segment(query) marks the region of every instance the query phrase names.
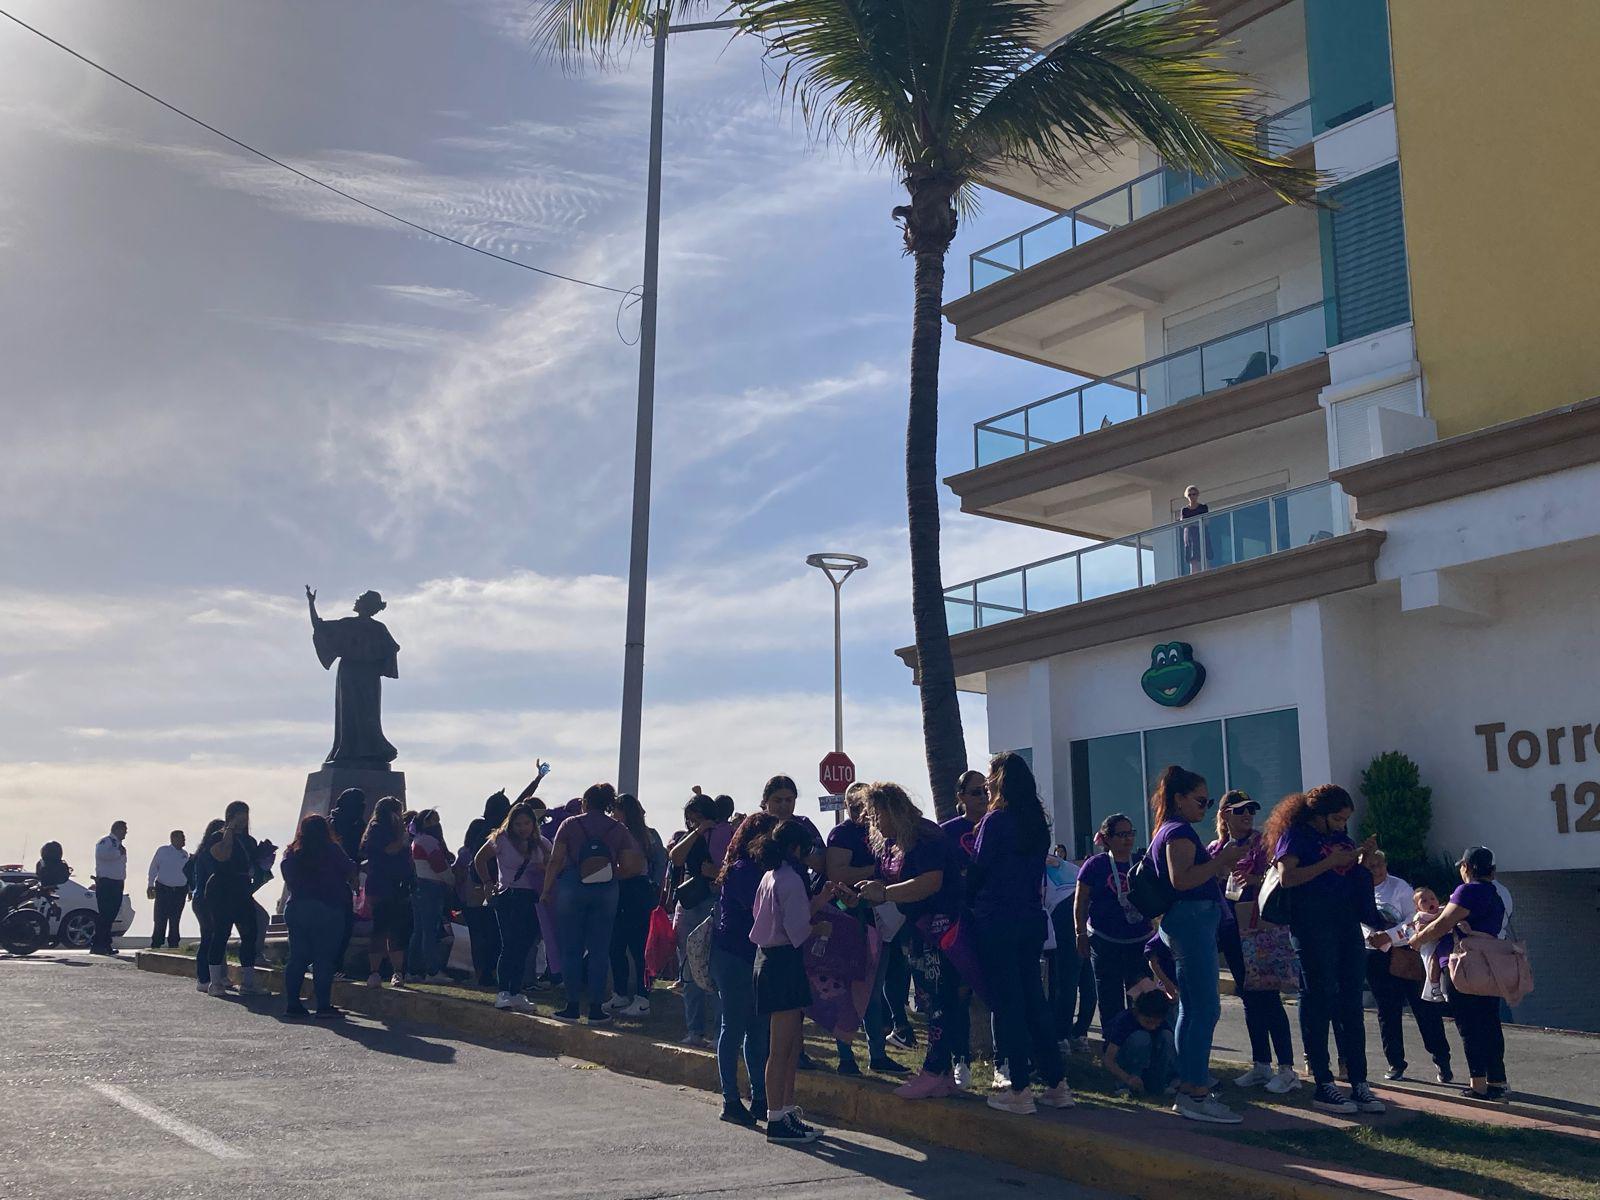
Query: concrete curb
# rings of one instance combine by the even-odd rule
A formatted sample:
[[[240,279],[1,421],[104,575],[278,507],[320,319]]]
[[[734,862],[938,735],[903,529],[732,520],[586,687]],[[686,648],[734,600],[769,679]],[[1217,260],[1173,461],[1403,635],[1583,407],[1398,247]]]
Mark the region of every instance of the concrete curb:
[[[881,1136],[909,1138],[1001,1161],[1091,1187],[1150,1200],[1166,1200],[1178,1190],[1191,1200],[1366,1200],[1391,1193],[1301,1177],[1162,1147],[1158,1126],[1149,1142],[1120,1138],[1052,1119],[1025,1121],[966,1100],[908,1102],[895,1097],[890,1084],[804,1072],[797,1078],[797,1098],[806,1110]],[[596,1063],[617,1072],[714,1092],[719,1089],[715,1058],[711,1054],[611,1029],[586,1027],[535,1015],[499,1011],[487,1004],[410,989],[374,988],[347,981],[335,985],[334,1002],[354,1013],[384,1019],[415,1021]],[[135,958],[139,970],[193,979],[193,957],[141,950]],[[276,994],[282,993],[282,970],[257,968],[256,979]],[[228,963],[231,978],[239,978],[239,965]],[[1242,1149],[1219,1141],[1218,1152]]]

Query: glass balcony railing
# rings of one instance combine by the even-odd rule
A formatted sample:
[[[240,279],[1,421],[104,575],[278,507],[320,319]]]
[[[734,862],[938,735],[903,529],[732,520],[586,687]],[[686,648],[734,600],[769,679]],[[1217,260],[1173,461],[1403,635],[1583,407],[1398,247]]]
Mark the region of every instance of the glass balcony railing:
[[[969,262],[970,290],[974,292],[1111,231],[1196,194],[1219,180],[1161,166],[1065,212],[1057,214],[1006,239],[971,254]],[[1257,139],[1262,148],[1282,155],[1310,141],[1312,133],[1309,99],[1261,121]]]
[[[1208,570],[1216,567],[1249,561],[1349,532],[1349,505],[1341,489],[1331,481],[1321,481],[1068,553],[946,589],[944,594],[949,632],[955,634]]]
[[[1327,350],[1322,301],[1186,349],[1075,387],[976,423],[974,430],[975,466],[981,467],[1160,410],[1173,405],[1310,361]]]

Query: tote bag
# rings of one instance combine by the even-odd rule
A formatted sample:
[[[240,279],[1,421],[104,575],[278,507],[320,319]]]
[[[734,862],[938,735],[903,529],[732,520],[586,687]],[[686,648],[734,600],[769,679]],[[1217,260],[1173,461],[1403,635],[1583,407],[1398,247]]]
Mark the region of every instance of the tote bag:
[[[1289,930],[1279,925],[1261,922],[1253,929],[1241,933],[1240,941],[1245,970],[1244,988],[1253,991],[1298,992],[1301,972]]]

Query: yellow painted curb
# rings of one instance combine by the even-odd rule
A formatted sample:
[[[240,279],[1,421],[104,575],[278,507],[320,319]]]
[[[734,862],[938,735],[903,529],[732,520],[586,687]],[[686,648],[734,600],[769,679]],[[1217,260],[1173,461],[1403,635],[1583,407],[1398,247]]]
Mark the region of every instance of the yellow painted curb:
[[[901,1136],[1001,1161],[1080,1184],[1151,1200],[1166,1200],[1179,1188],[1191,1200],[1370,1200],[1385,1193],[1304,1179],[1160,1148],[1158,1129],[1147,1143],[1118,1138],[1055,1121],[1024,1122],[967,1100],[902,1101],[885,1084],[812,1072],[797,1077],[797,1098],[808,1111],[884,1136]],[[591,1028],[530,1014],[500,1011],[487,1004],[410,989],[377,988],[345,980],[335,985],[334,999],[341,1007],[368,1016],[416,1021],[597,1063],[618,1072],[708,1091],[720,1090],[714,1055],[615,1030]],[[193,977],[194,959],[181,955],[141,950],[135,959],[141,971]],[[282,994],[281,969],[257,968],[257,981]],[[229,962],[230,977],[238,979],[240,967]]]

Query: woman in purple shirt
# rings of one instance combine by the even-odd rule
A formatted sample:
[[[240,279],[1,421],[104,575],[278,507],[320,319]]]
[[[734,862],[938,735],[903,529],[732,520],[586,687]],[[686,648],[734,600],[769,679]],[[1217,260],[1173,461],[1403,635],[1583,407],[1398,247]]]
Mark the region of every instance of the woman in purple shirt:
[[[1074,1097],[1064,1081],[1064,1067],[1041,983],[1039,964],[1046,936],[1046,919],[1042,902],[1042,878],[1051,836],[1032,772],[1023,756],[1008,751],[993,757],[988,780],[989,808],[977,827],[973,861],[967,872],[967,900],[980,962],[992,1005],[997,1058],[1007,1063],[1011,1087],[990,1094],[987,1106],[1009,1113],[1028,1114],[1036,1111],[1035,1098],[1029,1093],[1030,1069],[1036,1069],[1045,1085],[1036,1102],[1055,1108],[1073,1107]]]
[[[1225,847],[1214,857],[1204,848],[1192,824],[1203,818],[1211,803],[1206,779],[1181,767],[1169,764],[1160,775],[1151,802],[1157,830],[1148,849],[1157,875],[1173,889],[1174,899],[1162,920],[1158,934],[1174,955],[1180,1004],[1175,1032],[1178,1051],[1179,1087],[1173,1110],[1188,1119],[1202,1122],[1236,1124],[1243,1119],[1209,1093],[1209,1061],[1215,1027],[1220,1016],[1217,934],[1221,918],[1222,894],[1218,881],[1232,870],[1245,851],[1240,847]]]
[[[766,868],[750,853],[754,839],[770,834],[779,823],[772,816],[760,812],[747,817],[735,830],[717,881],[719,888],[715,904],[710,963],[710,971],[721,1004],[721,1019],[716,1051],[723,1102],[721,1120],[750,1127],[767,1117],[765,1074],[769,1045],[769,1023],[757,1015],[754,981],[755,946],[751,939],[755,897]],[[750,1084],[751,1098],[748,1110],[739,1095],[737,1065],[742,1051]]]
[[[351,885],[357,867],[332,836],[327,818],[311,813],[302,819],[295,839],[284,853],[281,868],[288,897],[284,912],[289,936],[289,951],[285,968],[286,1015],[297,1018],[309,1015],[300,1000],[307,967],[312,971],[317,1018],[336,1018],[343,1014],[331,1004],[331,991],[344,930],[345,912],[351,906]]]
[[[1463,931],[1499,937],[1506,917],[1505,906],[1494,883],[1496,868],[1492,850],[1478,845],[1465,851],[1457,865],[1462,881],[1436,918],[1413,936],[1413,943],[1437,941],[1435,952],[1443,967],[1453,946],[1453,934]],[[1465,1048],[1472,1085],[1462,1091],[1465,1096],[1479,1100],[1505,1100],[1507,1092],[1504,1040],[1498,996],[1469,995],[1456,989],[1449,979],[1448,970],[1441,969],[1445,990]]]

